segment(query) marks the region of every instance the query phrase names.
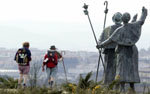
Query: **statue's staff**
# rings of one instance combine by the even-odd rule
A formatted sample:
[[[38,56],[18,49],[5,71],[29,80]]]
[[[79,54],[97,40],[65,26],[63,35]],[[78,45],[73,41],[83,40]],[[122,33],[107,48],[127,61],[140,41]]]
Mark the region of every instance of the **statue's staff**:
[[[88,5],[86,5],[85,2],[83,8],[85,9],[84,12],[86,16],[87,14],[89,21],[90,25],[94,36],[97,46],[98,44],[98,43],[94,30],[93,26],[90,19],[89,14],[87,8],[88,10]],[[101,53],[101,50],[99,50],[99,56],[98,63],[96,76],[96,80],[95,80],[97,83],[98,73],[99,69],[100,59],[101,59],[103,65],[104,71],[105,73],[105,68],[103,60]]]
[[[89,14],[87,8],[88,10],[88,5],[86,5],[85,2],[83,8],[85,9],[84,12],[86,16],[87,14],[89,21],[90,25],[94,36],[96,43],[97,45],[98,43],[94,30],[92,23],[90,19]]]
[[[106,4],[106,8],[104,12],[105,14],[104,22],[103,31],[105,28],[106,21],[108,10],[108,1],[106,1],[105,0],[104,5]]]

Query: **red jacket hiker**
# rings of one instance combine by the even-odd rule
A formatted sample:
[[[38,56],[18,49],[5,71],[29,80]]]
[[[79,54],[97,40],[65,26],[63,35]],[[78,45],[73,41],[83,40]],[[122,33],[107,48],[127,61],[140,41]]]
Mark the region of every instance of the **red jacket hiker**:
[[[45,66],[46,64],[46,67],[51,68],[53,68],[57,66],[58,60],[58,59],[62,58],[62,55],[58,52],[55,50],[49,50],[45,56],[44,58],[43,65]]]

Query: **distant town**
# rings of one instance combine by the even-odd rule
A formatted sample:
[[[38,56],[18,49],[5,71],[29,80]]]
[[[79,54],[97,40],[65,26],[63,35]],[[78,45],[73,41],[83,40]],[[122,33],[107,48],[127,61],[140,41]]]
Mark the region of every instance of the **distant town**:
[[[93,73],[94,74],[95,74],[97,67],[98,56],[98,52],[77,51],[76,51],[62,51],[64,52],[63,55],[65,64],[67,71],[67,75],[69,80],[75,82],[78,78],[80,74],[85,74],[92,71]],[[16,78],[18,78],[18,70],[17,72],[18,67],[16,62],[14,61],[14,57],[17,50],[18,49],[12,49],[0,48],[0,75],[7,75]],[[149,83],[150,81],[150,49],[144,50],[146,49],[141,49],[139,52],[139,70],[141,81],[141,82],[145,83],[143,82]],[[46,50],[40,50],[35,48],[31,48],[32,55],[31,70],[32,72],[32,67],[36,65],[39,69],[39,79],[43,79],[42,78],[47,75],[40,70],[42,70],[41,67],[44,55],[46,52]],[[58,79],[61,79],[63,82],[64,76],[64,72],[62,64],[62,62],[60,62],[58,66],[59,71],[58,74]],[[103,72],[103,67],[101,63],[99,73],[99,78],[97,79],[101,80]],[[93,75],[93,79],[94,79],[95,75]]]

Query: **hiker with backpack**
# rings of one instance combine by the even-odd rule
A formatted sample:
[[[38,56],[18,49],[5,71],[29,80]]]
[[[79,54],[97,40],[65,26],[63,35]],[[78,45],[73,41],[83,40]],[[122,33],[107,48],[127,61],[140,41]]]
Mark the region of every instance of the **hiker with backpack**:
[[[57,51],[55,46],[53,45],[52,45],[45,55],[42,67],[42,71],[44,72],[45,71],[44,66],[46,66],[46,71],[47,75],[48,83],[51,89],[53,87],[54,83],[57,73],[57,68],[58,60],[62,58],[62,55]]]
[[[23,87],[26,87],[27,79],[28,79],[28,75],[30,68],[30,63],[29,63],[31,60],[31,53],[29,49],[29,42],[24,42],[23,45],[23,47],[18,49],[17,53],[16,51],[15,59],[14,59],[18,64],[18,68],[20,73],[20,77],[18,81],[18,87],[19,89],[22,85],[20,84],[22,84],[22,80],[24,80],[23,85]]]

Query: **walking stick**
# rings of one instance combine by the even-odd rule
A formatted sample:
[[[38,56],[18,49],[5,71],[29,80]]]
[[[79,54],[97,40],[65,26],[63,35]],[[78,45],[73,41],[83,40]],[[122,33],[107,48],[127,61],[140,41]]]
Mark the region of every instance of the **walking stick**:
[[[83,8],[85,9],[84,12],[86,16],[87,14],[89,21],[90,25],[94,36],[96,43],[98,46],[98,42],[95,34],[94,29],[91,22],[88,11],[87,8],[88,10],[88,5],[86,5],[85,2]],[[96,76],[96,80],[95,80],[97,83],[98,73],[100,61],[100,58],[105,72],[105,67],[103,61],[102,55],[101,54],[101,50],[99,50],[99,56],[97,69]]]
[[[66,81],[66,83],[68,83],[67,76],[66,68],[65,67],[64,58],[62,56],[62,61],[64,70]],[[63,51],[62,50],[61,54],[65,53],[64,54],[66,53]]]

